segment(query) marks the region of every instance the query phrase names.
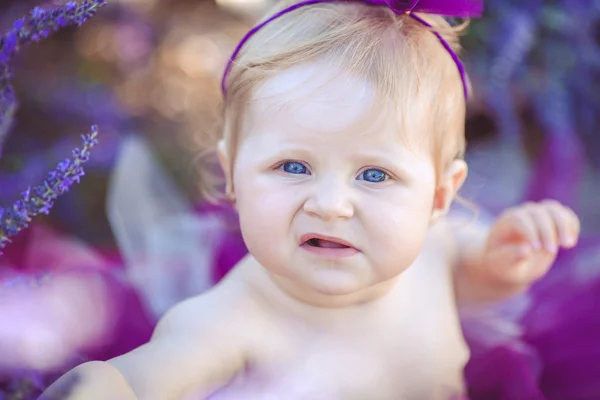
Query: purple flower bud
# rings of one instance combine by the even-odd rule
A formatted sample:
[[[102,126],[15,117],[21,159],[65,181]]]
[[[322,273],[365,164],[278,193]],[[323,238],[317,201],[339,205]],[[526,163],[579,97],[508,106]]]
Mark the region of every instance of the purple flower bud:
[[[17,31],[18,31],[24,27],[25,25],[25,18],[21,18],[17,20],[16,20],[13,25],[13,29]]]
[[[40,7],[36,7],[31,11],[31,15],[33,19],[37,19],[41,18],[45,15],[45,11],[41,8]]]
[[[17,34],[14,30],[10,30],[5,34],[4,39],[4,46],[2,52],[12,55],[12,53],[16,50],[17,42]]]
[[[57,169],[57,171],[63,172],[67,170],[71,164],[70,159],[66,159],[58,164]]]
[[[13,205],[13,210],[19,215],[27,214],[26,213],[26,208],[24,204],[23,200],[17,200]]]
[[[68,19],[64,16],[60,16],[56,18],[56,23],[58,27],[66,27],[64,26],[68,25]]]
[[[22,196],[25,201],[29,201],[31,193],[31,187],[28,187],[23,193],[22,191]]]

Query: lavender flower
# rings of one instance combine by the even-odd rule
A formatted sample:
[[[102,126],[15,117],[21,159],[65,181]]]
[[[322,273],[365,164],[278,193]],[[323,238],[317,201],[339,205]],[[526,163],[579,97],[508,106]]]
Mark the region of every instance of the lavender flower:
[[[10,81],[12,75],[9,65],[11,59],[20,48],[33,42],[37,42],[63,27],[74,25],[80,26],[96,13],[98,9],[106,4],[105,0],[85,0],[81,3],[69,2],[63,6],[51,10],[47,10],[37,7],[27,16],[15,21],[12,27],[0,37],[0,155],[4,138],[10,127],[16,106],[16,101]]]
[[[81,136],[84,144],[82,149],[74,149],[72,159],[67,159],[59,163],[57,167],[49,173],[43,183],[33,188],[29,187],[22,193],[22,197],[14,203],[11,208],[0,208],[0,250],[10,243],[10,238],[27,227],[32,217],[40,213],[48,214],[57,197],[67,192],[74,183],[79,183],[80,179],[84,174],[82,164],[89,160],[90,149],[97,144],[98,127],[93,125],[90,133]]]
[[[81,3],[69,2],[61,7],[51,10],[47,10],[37,7],[27,16],[15,21],[12,27],[0,37],[0,155],[2,151],[2,143],[10,127],[17,105],[15,94],[10,82],[12,75],[9,65],[10,60],[21,47],[48,37],[52,33],[63,27],[74,25],[80,26],[87,20],[95,14],[98,9],[106,4],[105,0],[85,0]],[[84,144],[82,151],[76,148],[73,152],[73,157],[58,164],[57,168],[50,172],[42,184],[26,190],[22,193],[22,197],[9,208],[0,208],[0,250],[10,243],[10,238],[28,226],[32,217],[40,213],[48,214],[56,198],[67,191],[74,183],[78,183],[84,172],[82,166],[89,158],[89,151],[97,142],[98,127],[93,126],[90,133],[82,136]]]
[[[6,32],[0,40],[0,62],[6,64],[18,49],[33,42],[37,42],[63,27],[74,25],[80,26],[97,12],[98,9],[106,4],[105,0],[85,0],[79,4],[72,1],[61,7],[51,10],[44,10],[37,6],[29,15],[14,22],[13,27]]]

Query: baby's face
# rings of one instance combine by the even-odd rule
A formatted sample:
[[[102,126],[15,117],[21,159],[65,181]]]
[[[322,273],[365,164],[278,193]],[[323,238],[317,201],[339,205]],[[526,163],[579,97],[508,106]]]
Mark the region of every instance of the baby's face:
[[[303,289],[329,295],[351,294],[395,277],[412,264],[420,251],[430,222],[435,186],[435,170],[429,146],[418,141],[419,132],[401,132],[393,113],[373,117],[370,105],[374,97],[373,86],[350,75],[328,69],[324,64],[310,63],[280,73],[264,83],[255,94],[255,100],[248,110],[232,173],[233,183],[243,236],[252,255],[271,273]]]

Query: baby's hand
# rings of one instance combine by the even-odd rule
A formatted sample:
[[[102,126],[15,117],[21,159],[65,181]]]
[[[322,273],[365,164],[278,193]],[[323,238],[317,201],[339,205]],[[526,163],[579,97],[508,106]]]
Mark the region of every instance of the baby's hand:
[[[507,285],[522,289],[544,276],[555,260],[559,247],[568,248],[574,247],[578,241],[580,229],[580,221],[576,214],[569,208],[553,200],[546,200],[538,203],[528,203],[509,209],[502,214],[492,226],[485,250],[483,266],[490,274],[492,279],[503,285]]]

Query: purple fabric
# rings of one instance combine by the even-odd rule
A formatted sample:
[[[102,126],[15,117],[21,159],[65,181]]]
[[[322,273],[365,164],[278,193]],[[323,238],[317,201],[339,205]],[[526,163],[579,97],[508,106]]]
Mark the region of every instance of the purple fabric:
[[[195,206],[195,211],[199,214],[209,214],[218,215],[226,224],[227,228],[222,234],[222,241],[217,247],[212,269],[212,279],[213,283],[218,283],[242,258],[248,254],[247,248],[243,240],[239,226],[239,218],[237,213],[230,205],[213,205],[205,203],[200,203]]]
[[[600,303],[600,236],[581,239],[577,249],[561,252],[555,264],[546,276],[532,287],[529,293],[531,303],[527,312],[517,321],[522,328],[522,333],[516,340],[489,348],[481,347],[477,340],[467,337],[472,353],[472,357],[465,371],[471,400],[585,400],[600,399],[600,323],[597,308]]]
[[[476,17],[481,16],[483,9],[483,0],[409,0],[405,1],[399,0],[304,0],[289,7],[282,10],[259,24],[249,31],[242,39],[235,49],[226,66],[222,80],[222,89],[224,96],[227,91],[227,79],[234,62],[245,43],[259,30],[272,21],[283,15],[293,11],[301,7],[320,3],[350,1],[361,1],[369,4],[386,6],[393,10],[396,14],[408,13],[412,18],[430,28],[432,26],[414,14],[416,12],[456,17]],[[456,53],[452,50],[450,46],[439,33],[433,32],[449,53],[456,64],[460,74],[463,83],[465,98],[468,98],[468,86],[464,66]]]
[[[52,363],[37,371],[48,384],[73,367],[85,361],[106,360],[128,352],[147,342],[150,338],[156,322],[141,302],[138,294],[128,281],[123,279],[122,264],[110,262],[95,251],[75,238],[34,221],[28,229],[19,233],[0,260],[0,292],[4,295],[0,301],[3,306],[0,311],[0,354],[0,399],[2,399],[2,381],[15,378],[17,373],[31,363],[19,352],[15,352],[12,359],[4,352],[6,347],[1,346],[11,335],[9,327],[31,338],[42,325],[42,341],[48,342],[48,334],[66,335],[54,341],[61,347],[64,342],[67,350],[58,353]],[[72,303],[72,294],[66,294],[63,300],[71,303],[47,301],[55,292],[37,290],[25,291],[26,285],[47,273],[48,282],[56,282],[68,277],[72,284],[91,289],[85,295],[90,299],[98,300],[93,309],[97,314],[81,314],[76,303]],[[82,340],[75,332],[80,329],[75,325],[74,336],[70,336],[69,324],[63,325],[64,321],[74,321],[67,315],[78,315],[77,323],[83,327],[92,322],[98,334],[89,340]],[[99,325],[95,323],[99,318],[106,322]],[[110,254],[110,259],[119,260],[114,254]],[[45,285],[43,280],[35,286],[41,287]],[[49,321],[45,326],[38,321]]]

